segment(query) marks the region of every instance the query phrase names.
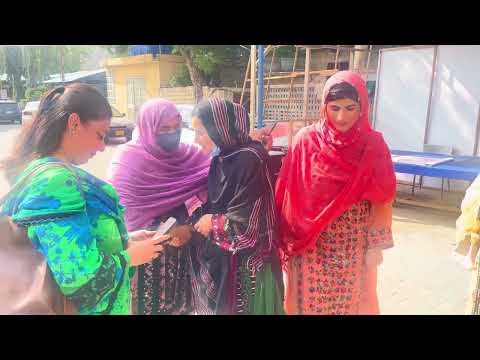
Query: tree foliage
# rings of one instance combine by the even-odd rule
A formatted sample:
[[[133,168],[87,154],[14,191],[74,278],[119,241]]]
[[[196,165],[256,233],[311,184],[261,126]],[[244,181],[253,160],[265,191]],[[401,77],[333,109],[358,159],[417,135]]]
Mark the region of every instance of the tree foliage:
[[[11,83],[13,97],[19,101],[23,96],[23,91],[24,91],[22,83],[23,67],[23,62],[22,51],[20,47],[16,46],[3,46],[5,63],[5,71],[7,75],[7,81]]]
[[[248,61],[249,51],[238,45],[175,45],[173,53],[182,55],[185,59],[191,83],[193,84],[196,102],[200,101],[203,97],[203,91],[202,89],[204,85],[211,85],[219,80],[218,71],[221,65],[238,61]],[[174,76],[183,80],[185,76],[185,72],[183,69],[183,75],[181,72]]]
[[[24,97],[25,88],[30,88],[34,89],[42,86],[42,82],[49,79],[50,75],[61,73],[60,50],[63,49],[63,71],[66,73],[79,71],[83,63],[95,47],[86,45],[54,45],[50,46],[0,46],[0,74],[6,73],[10,90],[10,94],[18,101]],[[26,82],[22,81],[23,76]]]
[[[128,49],[129,45],[102,45],[102,47],[106,49],[109,53],[111,56],[120,57],[128,55]]]
[[[170,78],[169,82],[170,86],[175,87],[177,87],[192,86],[192,82],[190,76],[189,71],[186,65],[183,65],[180,70]]]

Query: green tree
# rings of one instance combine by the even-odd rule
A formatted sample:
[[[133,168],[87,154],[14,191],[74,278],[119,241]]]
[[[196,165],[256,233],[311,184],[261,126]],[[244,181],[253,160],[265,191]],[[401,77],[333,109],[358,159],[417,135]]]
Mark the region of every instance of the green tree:
[[[110,54],[110,55],[118,57],[124,56],[128,55],[128,46],[130,45],[102,45],[102,47],[106,49]]]
[[[82,64],[87,58],[89,54],[93,49],[93,46],[71,45],[66,45],[65,47],[64,64],[65,72],[75,72],[80,70]]]
[[[40,66],[41,64],[40,59],[41,53],[41,49],[37,47],[29,47],[24,49],[23,58],[24,56],[26,78],[27,82],[27,87],[30,88],[36,86],[42,79],[40,73]]]
[[[169,82],[170,86],[174,87],[179,86],[181,87],[186,86],[192,86],[192,82],[190,78],[189,70],[188,69],[185,65],[181,67],[181,68],[177,73],[172,76]]]
[[[33,87],[41,84],[45,80],[49,80],[49,75],[60,72],[61,65],[59,59],[59,46],[27,46],[22,49],[23,63],[24,61],[24,75],[26,79],[27,87]],[[66,51],[65,62],[66,64],[70,64],[68,51]],[[65,66],[65,73],[71,70],[72,66]],[[72,70],[76,72],[76,69]]]
[[[3,46],[3,50],[5,61],[5,69],[7,76],[8,80],[12,87],[13,93],[13,97],[16,101],[20,101],[23,97],[23,91],[22,76],[24,72],[23,66],[23,62],[22,51],[20,47],[16,46]]]
[[[47,87],[45,86],[39,85],[41,86],[33,87],[28,87],[25,92],[25,100],[26,102],[33,101],[38,101],[47,91]]]
[[[194,93],[196,104],[203,99],[203,85],[210,85],[214,82],[219,80],[217,71],[221,65],[236,60],[248,59],[249,51],[238,45],[175,45],[174,49],[174,53],[180,54],[184,57],[190,78],[192,84],[194,88]]]
[[[5,55],[4,51],[0,51],[0,75],[4,74],[6,71]]]
[[[26,80],[26,85],[27,89],[33,89],[28,93],[35,97],[38,92],[36,88],[42,89],[42,82],[49,79],[49,75],[61,73],[60,52],[61,48],[64,54],[63,71],[66,73],[79,71],[82,65],[97,46],[83,45],[54,45],[52,46],[4,46],[0,47],[0,74],[7,73],[9,83],[13,90],[13,96],[18,101],[23,98],[24,90],[24,85],[21,79],[22,75]]]

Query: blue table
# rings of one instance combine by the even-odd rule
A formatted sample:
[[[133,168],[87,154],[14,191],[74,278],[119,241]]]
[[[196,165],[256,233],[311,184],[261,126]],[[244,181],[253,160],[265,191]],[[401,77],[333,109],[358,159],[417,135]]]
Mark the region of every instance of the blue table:
[[[430,153],[398,150],[391,150],[392,155],[399,155],[421,157],[438,158],[453,157],[454,160],[444,163],[438,165],[430,166],[401,163],[394,163],[395,172],[424,176],[470,181],[471,183],[480,173],[480,157],[466,156],[453,156]],[[288,146],[288,137],[282,137],[274,140],[274,146]]]
[[[452,157],[455,159],[438,165],[430,166],[399,163],[394,163],[395,172],[424,176],[461,180],[472,181],[480,174],[480,157],[464,156],[451,156],[429,153],[408,151],[392,150],[392,155],[398,155],[439,158]]]
[[[480,158],[471,156],[453,156],[429,153],[397,150],[391,150],[392,155],[398,155],[419,157],[438,158],[440,159],[448,157],[454,158],[452,160],[447,162],[432,166],[394,162],[394,172],[412,174],[414,175],[412,186],[412,195],[414,194],[416,177],[417,175],[424,176],[442,178],[441,197],[443,199],[444,178],[451,179],[473,182],[480,173]],[[420,190],[422,185],[420,183]]]

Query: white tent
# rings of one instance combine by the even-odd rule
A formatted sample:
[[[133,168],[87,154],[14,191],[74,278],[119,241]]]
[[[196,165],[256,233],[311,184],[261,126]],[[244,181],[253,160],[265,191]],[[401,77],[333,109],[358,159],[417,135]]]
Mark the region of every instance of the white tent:
[[[480,45],[438,45],[436,46],[415,46],[386,49],[380,50],[377,78],[377,84],[373,117],[374,128],[382,132],[391,149],[402,150],[422,151],[424,144],[451,146],[455,155],[480,155],[479,147],[480,113],[480,72],[478,66],[480,62]],[[457,188],[464,188],[466,184],[457,184]],[[436,185],[435,181],[429,179],[430,185]]]

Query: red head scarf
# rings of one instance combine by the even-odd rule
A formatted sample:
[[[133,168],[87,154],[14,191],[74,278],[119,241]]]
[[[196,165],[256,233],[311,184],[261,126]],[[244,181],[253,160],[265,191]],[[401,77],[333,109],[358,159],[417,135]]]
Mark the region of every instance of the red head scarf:
[[[283,163],[276,187],[276,204],[280,214],[279,222],[282,248],[286,256],[299,255],[311,244],[328,225],[354,204],[362,200],[368,200],[375,204],[386,204],[393,201],[396,189],[393,166],[389,150],[381,134],[371,129],[368,119],[368,94],[365,82],[358,74],[346,71],[337,73],[328,80],[323,90],[322,112],[324,120],[302,129],[296,136]],[[326,117],[326,107],[325,100],[332,86],[342,82],[347,82],[357,90],[359,96],[361,109],[360,117],[345,134],[337,130]]]

